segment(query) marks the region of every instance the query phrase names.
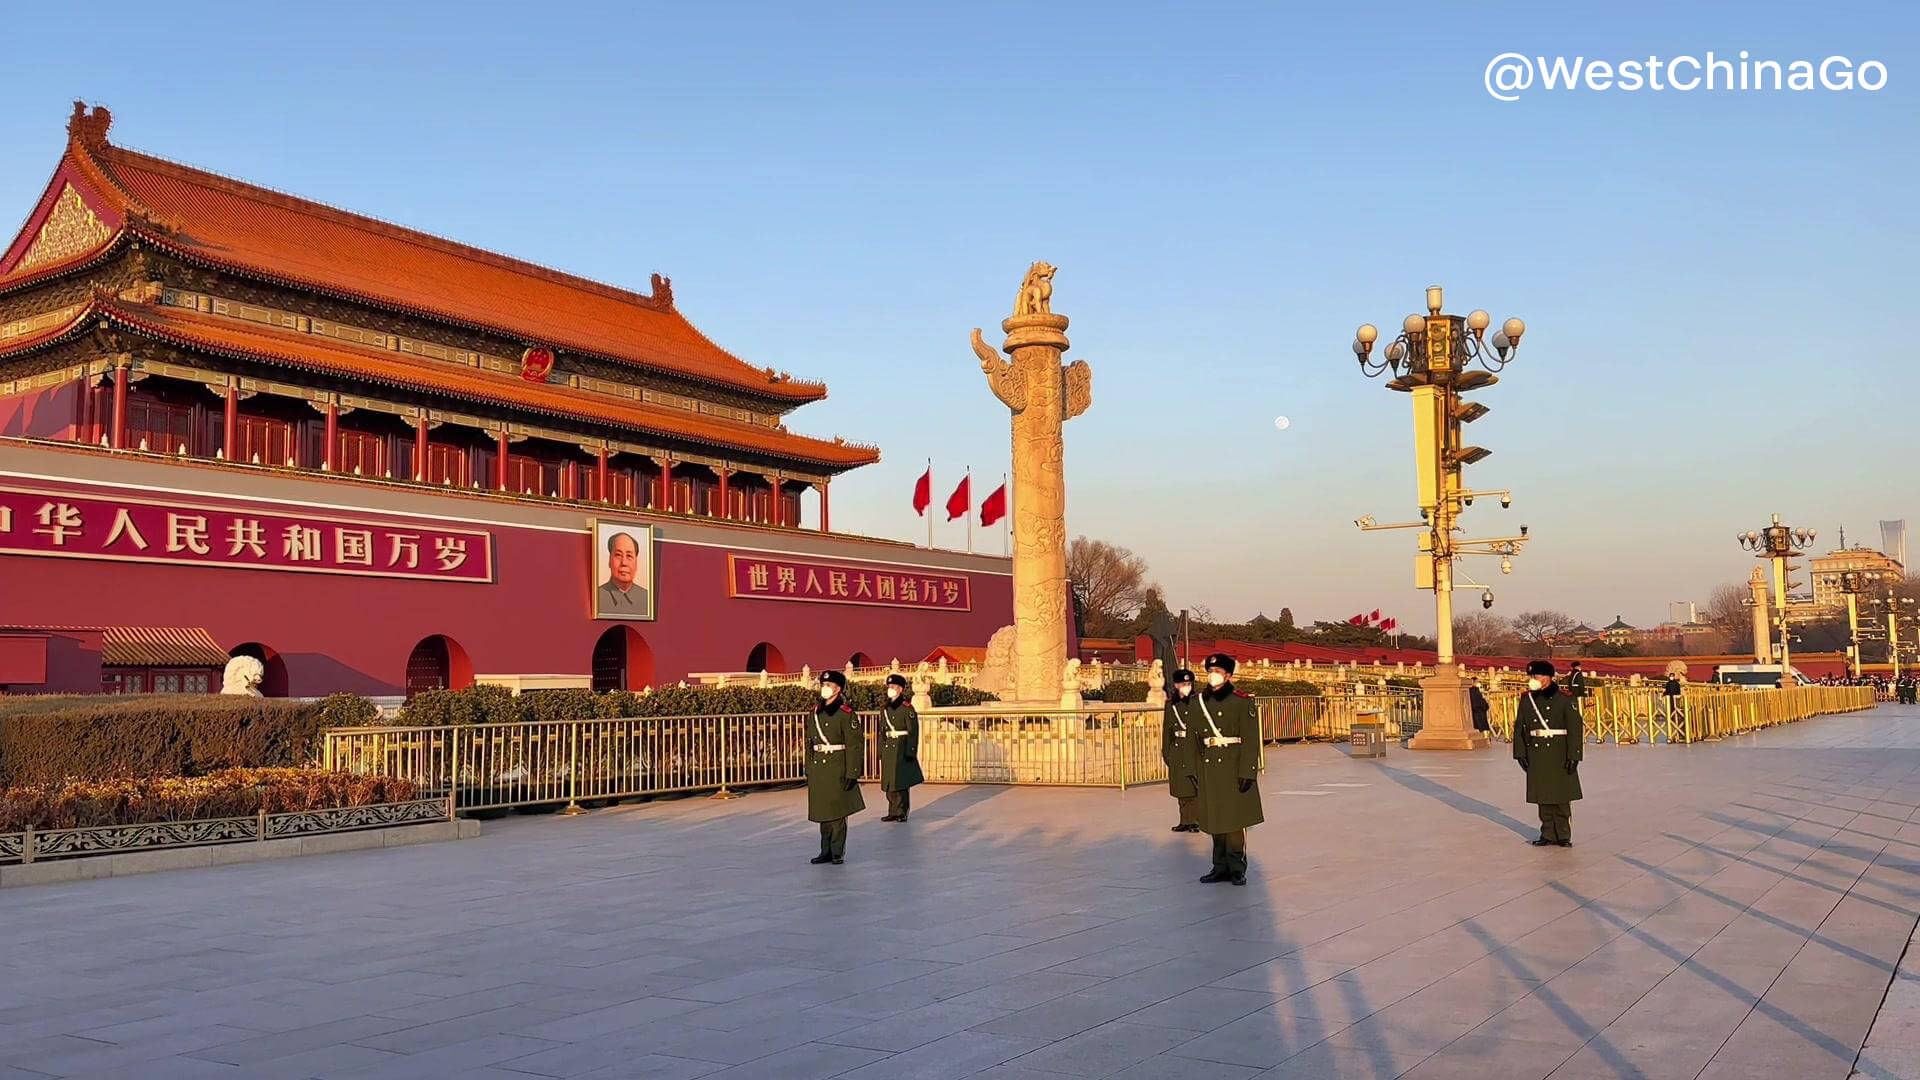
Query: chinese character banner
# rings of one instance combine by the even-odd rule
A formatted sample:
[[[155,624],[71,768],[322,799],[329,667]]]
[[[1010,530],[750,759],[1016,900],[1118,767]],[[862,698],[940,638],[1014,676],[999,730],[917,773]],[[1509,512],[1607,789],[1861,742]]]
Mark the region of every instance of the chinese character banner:
[[[490,533],[353,520],[280,509],[268,514],[246,508],[197,506],[112,497],[90,497],[0,488],[0,553],[151,562],[489,583],[494,578]]]
[[[930,609],[963,612],[971,610],[970,580],[968,575],[922,568],[840,564],[753,555],[729,554],[730,596],[745,598]]]

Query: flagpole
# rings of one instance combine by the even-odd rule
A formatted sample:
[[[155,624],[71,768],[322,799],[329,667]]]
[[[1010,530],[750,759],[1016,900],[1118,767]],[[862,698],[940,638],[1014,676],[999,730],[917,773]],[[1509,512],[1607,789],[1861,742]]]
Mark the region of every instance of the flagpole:
[[[1010,555],[1009,548],[1010,524],[1011,519],[1010,494],[1008,490],[1008,474],[1003,473],[1003,483],[1002,487],[1003,497],[1003,557]]]
[[[927,459],[928,505],[924,512],[927,522],[927,546],[930,551],[933,547],[933,519],[931,503],[934,489],[931,473],[931,458]]]

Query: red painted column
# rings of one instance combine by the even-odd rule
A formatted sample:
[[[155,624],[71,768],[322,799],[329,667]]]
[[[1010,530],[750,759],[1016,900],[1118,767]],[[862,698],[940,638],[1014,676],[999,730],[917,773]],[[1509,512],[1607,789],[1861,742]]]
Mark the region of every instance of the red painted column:
[[[610,481],[609,456],[606,448],[602,447],[597,451],[596,474],[596,493],[597,501],[604,502],[610,502]]]
[[[717,516],[724,520],[731,520],[731,516],[729,500],[729,484],[730,470],[721,467],[718,471],[718,488],[719,512]]]
[[[424,411],[416,420],[414,444],[414,480],[424,482],[428,476],[428,457],[430,442],[428,419]]]
[[[819,531],[825,533],[830,531],[830,512],[829,485],[824,481],[818,486],[820,505],[820,518]]]
[[[771,524],[777,526],[784,525],[783,480],[778,477],[771,478],[770,517]]]
[[[508,470],[509,440],[508,432],[504,428],[497,434],[497,452],[495,485],[497,490],[504,492],[508,490]]]
[[[97,441],[92,434],[95,391],[90,377],[83,375],[81,380],[80,397],[74,437],[75,443],[97,445]]]
[[[561,479],[562,488],[561,497],[570,500],[578,498],[579,467],[577,462],[569,460],[565,464]]]
[[[229,462],[236,459],[238,441],[238,398],[237,385],[230,381],[225,390],[224,401],[223,432],[223,455]]]
[[[325,413],[323,456],[323,468],[329,471],[336,471],[338,467],[338,402],[329,401]]]
[[[669,458],[664,458],[660,462],[661,468],[659,497],[656,508],[666,510],[672,509],[672,493],[671,478],[673,461]]]
[[[111,446],[115,449],[126,449],[127,402],[128,386],[130,380],[130,367],[124,363],[115,368],[112,411]]]

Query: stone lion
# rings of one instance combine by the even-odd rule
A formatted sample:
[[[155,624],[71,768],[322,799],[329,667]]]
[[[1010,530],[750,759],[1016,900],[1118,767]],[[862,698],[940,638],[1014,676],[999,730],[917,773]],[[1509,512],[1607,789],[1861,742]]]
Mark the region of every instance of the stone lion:
[[[1051,280],[1057,268],[1045,262],[1035,262],[1027,273],[1016,301],[1014,315],[1050,314],[1050,304],[1052,289]]]
[[[225,666],[221,695],[262,696],[259,686],[264,679],[264,665],[260,660],[251,656],[242,655],[232,657]]]

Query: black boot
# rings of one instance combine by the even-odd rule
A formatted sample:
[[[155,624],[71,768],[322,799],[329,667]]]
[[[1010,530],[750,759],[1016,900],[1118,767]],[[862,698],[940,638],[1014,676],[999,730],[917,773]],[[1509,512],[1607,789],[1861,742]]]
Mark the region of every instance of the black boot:
[[[1217,869],[1211,871],[1206,875],[1199,879],[1200,883],[1217,883],[1230,880],[1233,876],[1225,871]]]
[[[834,860],[829,854],[823,853],[809,860],[814,865],[824,864]]]
[[[1556,842],[1549,840],[1545,836],[1540,836],[1529,842],[1534,846],[1547,846]]]

